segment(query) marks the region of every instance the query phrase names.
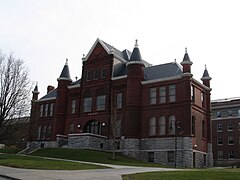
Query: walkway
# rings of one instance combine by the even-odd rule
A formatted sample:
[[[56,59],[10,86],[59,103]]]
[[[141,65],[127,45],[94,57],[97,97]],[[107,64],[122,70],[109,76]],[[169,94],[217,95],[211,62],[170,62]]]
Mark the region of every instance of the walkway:
[[[164,171],[177,171],[182,169],[159,168],[143,167],[125,166],[115,165],[96,163],[91,163],[89,164],[94,164],[108,166],[114,169],[108,169],[86,170],[42,170],[24,169],[14,168],[2,166],[0,166],[0,174],[3,175],[17,179],[24,180],[122,180],[121,175],[125,174],[129,174],[145,172]],[[83,161],[73,161],[76,162],[81,162]],[[83,162],[85,163],[90,163],[88,162]],[[48,159],[52,159],[54,158],[50,158]]]

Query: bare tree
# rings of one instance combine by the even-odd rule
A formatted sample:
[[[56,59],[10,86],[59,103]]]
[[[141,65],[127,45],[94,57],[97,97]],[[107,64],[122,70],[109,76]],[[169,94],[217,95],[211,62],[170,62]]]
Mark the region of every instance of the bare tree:
[[[8,57],[0,51],[0,141],[6,138],[11,131],[9,128],[14,122],[17,118],[25,116],[29,114],[30,104],[29,95],[31,87],[30,86],[30,81],[28,77],[28,69],[24,65],[23,60],[18,59],[14,58],[11,53]]]

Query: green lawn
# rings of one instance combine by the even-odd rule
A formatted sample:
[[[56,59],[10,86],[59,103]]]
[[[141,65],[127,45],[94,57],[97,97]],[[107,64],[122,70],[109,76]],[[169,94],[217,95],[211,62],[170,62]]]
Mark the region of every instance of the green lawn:
[[[41,149],[31,154],[32,155],[37,156],[48,157],[52,157],[64,159],[78,160],[81,161],[93,162],[111,164],[120,165],[135,166],[154,167],[164,167],[158,164],[144,162],[133,159],[117,154],[115,160],[112,159],[112,153],[90,150],[75,149],[59,148],[44,148],[46,149]]]
[[[235,180],[240,179],[240,169],[229,169],[215,170],[211,169],[213,170],[192,170],[184,171],[164,172],[156,172],[142,173],[126,175],[123,175],[123,180],[177,180],[175,179],[180,180]]]
[[[37,157],[29,157],[16,155],[10,154],[0,154],[0,165],[6,166],[19,168],[34,169],[38,169],[57,170],[77,170],[96,169],[101,169],[106,168],[108,167],[94,165],[79,163],[63,161],[55,160],[49,160]]]
[[[21,151],[21,149],[17,148],[2,148],[4,149],[0,149],[0,153],[6,153],[11,154],[15,154]]]

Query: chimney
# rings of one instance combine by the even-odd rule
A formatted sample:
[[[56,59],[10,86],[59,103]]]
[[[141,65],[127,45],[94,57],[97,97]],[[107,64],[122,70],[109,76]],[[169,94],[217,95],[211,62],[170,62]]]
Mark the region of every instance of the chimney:
[[[47,93],[48,93],[54,89],[54,86],[49,85],[47,88]]]

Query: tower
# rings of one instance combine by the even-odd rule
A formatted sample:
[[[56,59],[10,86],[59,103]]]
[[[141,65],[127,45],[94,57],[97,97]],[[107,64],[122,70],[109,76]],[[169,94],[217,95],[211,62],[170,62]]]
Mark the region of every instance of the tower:
[[[181,63],[182,67],[183,65],[183,73],[191,73],[191,65],[193,64],[190,59],[187,51],[187,48],[185,48],[185,54],[182,62]]]
[[[140,135],[140,131],[141,107],[141,81],[143,80],[144,76],[144,68],[145,66],[143,62],[141,57],[140,50],[139,51],[137,40],[136,41],[135,46],[131,55],[130,60],[127,64],[127,83],[126,112],[127,122],[125,122],[125,128],[126,126],[125,132],[125,136],[129,136],[130,137],[134,136],[135,137]]]

